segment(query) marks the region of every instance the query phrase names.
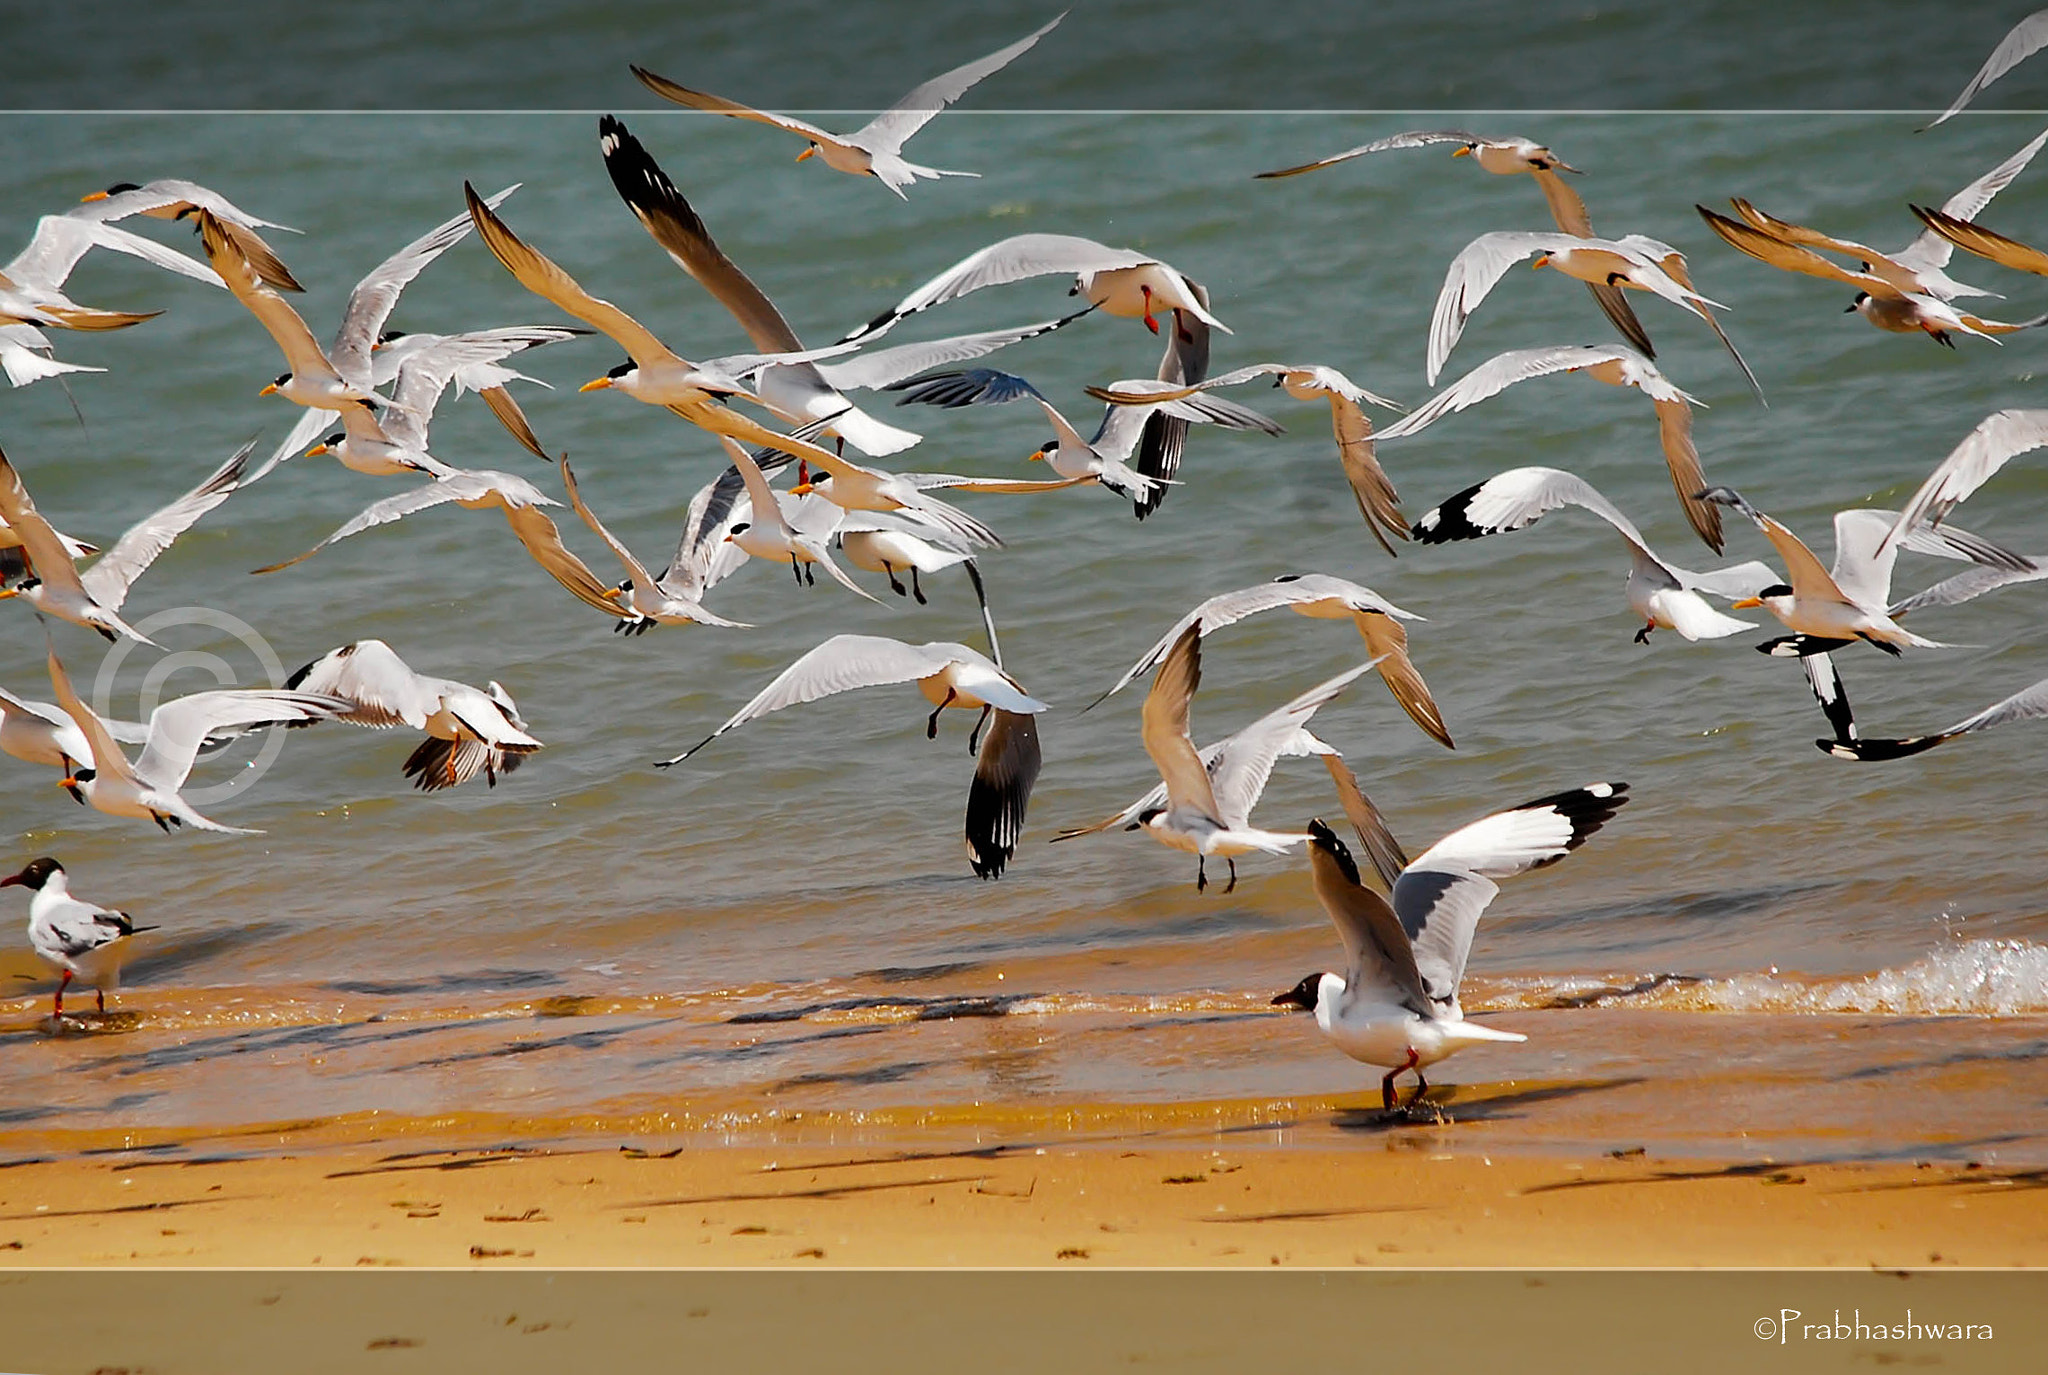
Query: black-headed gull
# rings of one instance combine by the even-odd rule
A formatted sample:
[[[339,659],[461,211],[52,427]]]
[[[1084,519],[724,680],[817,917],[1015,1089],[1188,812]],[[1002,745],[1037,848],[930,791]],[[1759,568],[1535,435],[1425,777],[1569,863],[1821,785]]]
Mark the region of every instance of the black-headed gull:
[[[54,993],[52,1015],[61,1019],[63,994],[73,980],[95,987],[98,1011],[104,1015],[106,992],[118,988],[121,964],[129,953],[125,943],[129,936],[157,928],[135,925],[129,914],[95,905],[69,894],[67,872],[55,858],[42,857],[0,881],[0,887],[23,886],[32,892],[28,933],[34,953],[60,972],[60,982]]]
[[[1398,1102],[1394,1079],[1405,1070],[1416,1071],[1416,1101],[1428,1088],[1421,1070],[1466,1046],[1483,1042],[1520,1042],[1527,1037],[1465,1020],[1458,994],[1474,933],[1501,880],[1555,863],[1581,844],[1627,803],[1628,784],[1601,782],[1562,792],[1484,817],[1444,837],[1403,869],[1386,899],[1362,884],[1356,864],[1337,835],[1319,820],[1310,823],[1311,870],[1316,893],[1346,948],[1346,971],[1312,973],[1271,1002],[1312,1012],[1322,1033],[1351,1058],[1390,1069],[1382,1080],[1383,1106],[1391,1111]]]

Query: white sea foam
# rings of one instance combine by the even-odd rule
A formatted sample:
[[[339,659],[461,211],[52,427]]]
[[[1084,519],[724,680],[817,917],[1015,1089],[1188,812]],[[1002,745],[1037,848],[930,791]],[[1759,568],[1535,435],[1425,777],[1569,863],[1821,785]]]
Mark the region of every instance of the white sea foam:
[[[1506,991],[1490,1005],[1533,1007],[1568,1005],[1734,1013],[2018,1016],[2048,1014],[2048,945],[2022,940],[1971,940],[1941,945],[1903,967],[1859,975],[1812,977],[1775,970],[1714,979],[1569,980]]]

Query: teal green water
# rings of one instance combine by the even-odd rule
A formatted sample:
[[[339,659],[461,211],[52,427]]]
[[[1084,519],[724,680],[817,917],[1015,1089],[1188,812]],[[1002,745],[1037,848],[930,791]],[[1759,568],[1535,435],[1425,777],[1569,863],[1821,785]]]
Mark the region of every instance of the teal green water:
[[[668,629],[623,641],[530,562],[495,515],[443,508],[355,538],[279,575],[247,572],[298,552],[393,486],[317,459],[294,461],[208,517],[136,585],[130,619],[188,605],[232,611],[293,667],[346,640],[379,635],[422,671],[509,687],[546,749],[500,787],[422,797],[398,775],[410,741],[347,729],[294,732],[274,768],[211,813],[262,837],[172,836],[75,807],[46,773],[7,759],[0,822],[14,855],[58,854],[83,894],[165,928],[140,949],[121,1003],[144,1015],[135,1037],[50,1042],[29,1033],[44,985],[21,984],[0,1077],[37,1126],[211,1123],[347,1110],[617,1112],[704,1095],[831,1106],[974,1101],[1197,1099],[1365,1085],[1369,1076],[1263,1002],[1338,951],[1297,859],[1252,859],[1237,893],[1196,895],[1186,858],[1124,833],[1049,848],[1051,832],[1122,806],[1154,778],[1136,737],[1137,691],[1076,714],[1193,601],[1294,570],[1353,577],[1423,616],[1411,644],[1459,747],[1427,741],[1368,679],[1316,717],[1412,850],[1479,814],[1593,778],[1629,780],[1635,802],[1567,863],[1506,885],[1471,960],[1480,1000],[1533,1040],[1451,1061],[1448,1079],[1633,1075],[1670,1084],[1642,1128],[1702,1138],[1699,1066],[1735,1042],[1760,1076],[1779,1045],[1814,1087],[1893,1061],[1915,1038],[1993,1070],[1976,1112],[2042,1154],[2031,1052],[2048,1009],[2041,786],[2048,733],[2021,725],[1884,767],[1830,760],[1797,669],[1731,641],[1632,643],[1620,541],[1581,514],[1471,546],[1379,553],[1344,490],[1322,408],[1246,390],[1288,428],[1279,439],[1198,430],[1179,486],[1151,521],[1090,488],[1033,498],[963,498],[1009,542],[984,562],[1010,670],[1053,710],[1025,842],[1000,883],[973,879],[958,836],[970,765],[960,726],[927,743],[913,692],[877,689],[750,724],[673,771],[648,766],[701,737],[797,654],[838,631],[976,641],[978,618],[963,582],[930,578],[931,606],[872,605],[755,565],[720,588],[713,605],[755,630]],[[1223,321],[1215,362],[1324,361],[1411,405],[1421,401],[1423,330],[1448,258],[1481,231],[1548,227],[1537,189],[1422,149],[1272,184],[1250,176],[1403,128],[1450,123],[1541,138],[1589,174],[1578,183],[1602,232],[1646,232],[1683,248],[1770,396],[1764,409],[1699,322],[1652,301],[1639,307],[1670,377],[1710,405],[1695,421],[1705,467],[1825,549],[1834,509],[1899,501],[1983,415],[2038,402],[2045,337],[1965,341],[1952,353],[1842,314],[1848,291],[1742,259],[1710,236],[1691,207],[1742,194],[1774,213],[1887,247],[1912,236],[1907,201],[1937,202],[2038,132],[2032,115],[1981,115],[1914,137],[1904,115],[999,115],[962,110],[932,123],[912,153],[984,177],[919,187],[904,204],[874,184],[791,163],[793,139],[729,120],[647,111],[627,121],[806,340],[827,341],[977,246],[1025,230],[1075,233],[1157,254],[1209,285]],[[658,250],[613,193],[582,115],[16,115],[0,118],[0,242],[25,242],[35,218],[111,181],[183,175],[307,233],[273,240],[308,290],[298,305],[324,337],[361,272],[461,206],[461,184],[526,183],[502,212],[516,231],[693,357],[747,347],[733,321]],[[78,301],[167,313],[121,334],[60,336],[59,356],[110,370],[0,395],[0,443],[59,526],[102,542],[189,485],[252,434],[280,437],[296,408],[255,394],[280,368],[271,341],[226,293],[97,254],[72,279]],[[1709,566],[1674,505],[1643,398],[1565,376],[1534,381],[1381,453],[1411,516],[1503,467],[1548,463],[1592,480],[1674,561]],[[590,502],[644,558],[665,558],[690,495],[722,462],[716,441],[662,411],[576,388],[619,358],[594,338],[528,354],[521,367],[557,388],[520,394],[544,443],[571,453]],[[1944,725],[2048,674],[2037,589],[2016,588],[1916,626],[1966,649],[1841,659],[1866,734],[1909,734]],[[877,1056],[891,1031],[805,1041],[800,1058],[744,1050],[723,1017],[908,990],[920,998],[1031,996],[999,1047]],[[1346,627],[1269,615],[1209,640],[1194,729],[1211,739],[1359,659]],[[1606,340],[1606,323],[1574,283],[1512,272],[1468,326],[1449,377],[1508,347]],[[1134,321],[1095,318],[992,359],[1092,418],[1083,386],[1154,371],[1159,345]],[[392,323],[426,331],[556,319],[474,243],[464,243],[409,289]],[[1033,407],[950,413],[870,407],[927,435],[900,467],[1023,476],[1047,429]],[[336,1027],[374,1011],[420,1016],[493,1053],[454,1060],[384,1043],[322,1069],[278,1026]],[[1891,1103],[1815,1092],[1758,1133],[1841,1133],[1880,1155],[1941,1134]],[[2048,476],[2020,459],[1955,520],[2025,552],[2043,547]],[[556,482],[472,401],[442,407],[433,447],[446,460]],[[983,293],[903,328],[919,338],[1059,314],[1066,284],[1051,278]],[[628,1000],[574,1046],[492,1058],[534,1029],[524,999],[584,995]],[[47,699],[40,627],[21,604],[0,607],[0,684]],[[1257,816],[1283,829],[1333,808],[1322,770],[1285,765]],[[2022,238],[2048,239],[2048,162],[2022,175],[1984,219]],[[1667,971],[1716,981],[1705,995],[1627,994],[1561,1020],[1545,1002]],[[2021,319],[2042,310],[2042,283],[1967,259],[1953,273],[2009,294],[1991,312]],[[239,641],[193,625],[165,640],[259,671]],[[694,1007],[696,1051],[654,1052],[670,1005]],[[105,646],[59,624],[58,651],[88,681]],[[603,577],[615,576],[604,549],[565,510],[564,535]],[[138,700],[151,657],[138,652],[116,674],[115,707]],[[1770,556],[1752,528],[1730,525],[1730,560]],[[228,777],[247,751],[200,764],[199,782]],[[1902,588],[1950,570],[1902,563]]]

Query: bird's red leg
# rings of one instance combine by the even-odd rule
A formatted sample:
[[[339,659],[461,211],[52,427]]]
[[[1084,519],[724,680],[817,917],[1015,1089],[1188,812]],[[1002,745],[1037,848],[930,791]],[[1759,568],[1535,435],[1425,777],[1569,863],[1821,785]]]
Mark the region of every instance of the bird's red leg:
[[[72,971],[66,970],[63,974],[58,988],[53,997],[53,1017],[62,1019],[62,997],[64,991],[73,977]]]
[[[1151,309],[1151,301],[1152,291],[1149,286],[1141,286],[1141,292],[1145,302],[1145,310],[1143,316],[1143,320],[1148,330],[1156,335],[1159,331],[1159,327]]]

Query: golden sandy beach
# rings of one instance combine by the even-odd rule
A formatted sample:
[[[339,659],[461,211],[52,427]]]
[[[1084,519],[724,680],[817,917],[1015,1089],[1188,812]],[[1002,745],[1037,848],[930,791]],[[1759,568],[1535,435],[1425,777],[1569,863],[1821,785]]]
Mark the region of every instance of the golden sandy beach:
[[[1574,1160],[1485,1157],[1419,1127],[1350,1149],[1075,1144],[942,1150],[686,1146],[653,1155],[629,1148],[390,1150],[351,1148],[269,1158],[156,1162],[126,1154],[20,1164],[0,1175],[0,1260],[15,1266],[505,1267],[671,1266],[924,1267],[1246,1266],[1371,1267],[2036,1267],[2048,1260],[2048,1194],[2039,1171],[1959,1166],[1699,1163],[1646,1158]]]

